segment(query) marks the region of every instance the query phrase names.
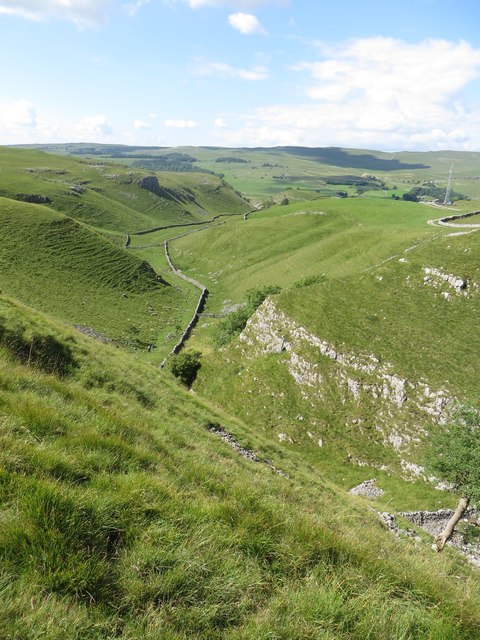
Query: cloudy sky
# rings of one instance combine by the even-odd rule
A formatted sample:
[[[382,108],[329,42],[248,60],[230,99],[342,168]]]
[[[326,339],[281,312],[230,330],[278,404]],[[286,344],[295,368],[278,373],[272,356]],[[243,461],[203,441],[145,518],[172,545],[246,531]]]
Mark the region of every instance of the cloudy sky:
[[[0,144],[83,141],[154,145],[273,146],[277,145],[338,146],[390,150],[458,149],[480,151],[480,0],[0,0],[0,49],[2,77],[0,92]]]

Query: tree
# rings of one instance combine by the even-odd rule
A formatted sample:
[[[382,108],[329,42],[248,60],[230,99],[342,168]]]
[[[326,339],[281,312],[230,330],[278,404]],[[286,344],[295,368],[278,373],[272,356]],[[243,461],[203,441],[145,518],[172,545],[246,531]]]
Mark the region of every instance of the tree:
[[[185,385],[189,387],[193,384],[201,364],[200,360],[201,354],[199,351],[186,351],[175,355],[171,359],[169,363],[169,368],[172,374],[180,380]]]
[[[427,460],[427,466],[433,473],[451,485],[453,489],[460,497],[457,509],[444,530],[436,539],[437,550],[441,551],[454,530],[455,526],[462,516],[469,503],[480,504],[480,410],[469,406],[459,406],[454,412],[450,423],[433,441]]]
[[[406,201],[418,202],[418,196],[415,194],[411,192],[407,192],[402,195],[402,199]]]

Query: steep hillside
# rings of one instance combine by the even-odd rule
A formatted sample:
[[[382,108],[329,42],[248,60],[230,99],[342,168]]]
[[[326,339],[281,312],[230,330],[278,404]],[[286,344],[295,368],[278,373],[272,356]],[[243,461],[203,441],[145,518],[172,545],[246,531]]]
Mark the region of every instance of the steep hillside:
[[[267,300],[252,317],[238,340],[207,357],[196,384],[197,390],[234,411],[239,416],[282,440],[287,450],[298,447],[308,449],[319,463],[337,461],[348,466],[372,466],[381,473],[411,477],[420,474],[426,434],[442,425],[455,402],[478,402],[478,358],[480,342],[476,328],[480,305],[480,272],[477,257],[480,246],[480,236],[477,232],[462,234],[448,229],[442,237],[431,237],[415,246],[410,246],[363,274],[329,279],[322,283],[291,288]],[[215,371],[222,369],[221,383],[215,379]]]
[[[159,162],[159,166],[170,158],[181,157],[193,160],[189,167],[220,174],[238,190],[260,200],[266,200],[279,194],[295,197],[295,191],[328,195],[334,195],[338,190],[354,194],[370,189],[394,191],[396,187],[402,192],[425,181],[432,182],[438,187],[445,189],[450,169],[453,163],[453,188],[475,199],[480,199],[480,154],[475,152],[450,151],[393,153],[370,150],[333,147],[301,147],[247,148],[197,147],[166,148],[154,147],[133,147],[114,145],[73,145],[37,145],[48,151],[110,162],[114,161],[132,164],[140,162],[151,163]],[[177,170],[183,171],[185,163],[181,163]]]
[[[181,390],[167,375],[123,353],[74,333],[3,296],[0,302],[0,426],[1,450],[0,495],[2,526],[0,530],[1,584],[0,625],[2,637],[59,639],[166,638],[252,639],[261,637],[378,640],[405,638],[446,640],[476,637],[480,629],[478,580],[454,554],[433,555],[428,545],[408,539],[400,542],[383,529],[365,503],[333,485],[293,450],[287,458],[272,440]],[[244,458],[215,433],[224,429],[270,465]],[[272,472],[271,462],[290,477]]]
[[[148,263],[116,246],[87,227],[45,206],[17,202],[0,197],[0,289],[5,293],[16,296],[26,303],[50,313],[63,320],[99,334],[105,338],[128,347],[146,350],[147,344],[157,344],[166,348],[173,346],[177,332],[191,314],[189,307],[194,304],[195,294],[188,289],[180,289],[166,281],[171,277],[163,272],[158,275]]]

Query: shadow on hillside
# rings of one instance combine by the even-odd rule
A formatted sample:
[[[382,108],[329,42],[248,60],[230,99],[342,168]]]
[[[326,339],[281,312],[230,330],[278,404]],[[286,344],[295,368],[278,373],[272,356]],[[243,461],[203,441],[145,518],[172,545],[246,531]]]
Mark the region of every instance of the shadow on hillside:
[[[50,334],[27,333],[25,327],[19,325],[12,327],[6,325],[4,319],[0,317],[0,345],[6,347],[14,357],[24,364],[32,365],[48,373],[53,373],[63,377],[69,373],[78,366],[71,347]]]
[[[405,163],[393,158],[388,160],[377,157],[371,154],[351,154],[344,150],[338,147],[318,148],[296,147],[277,147],[276,150],[295,155],[309,158],[319,163],[324,164],[347,168],[353,168],[369,170],[388,171],[407,169],[429,169],[429,165],[417,163]]]

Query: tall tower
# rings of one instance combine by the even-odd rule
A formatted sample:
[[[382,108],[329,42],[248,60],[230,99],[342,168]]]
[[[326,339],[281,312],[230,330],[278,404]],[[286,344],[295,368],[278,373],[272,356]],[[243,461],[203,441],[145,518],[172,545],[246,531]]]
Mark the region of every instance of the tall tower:
[[[444,202],[443,204],[446,205],[446,204],[450,204],[450,197],[451,189],[452,175],[454,163],[452,162],[451,168],[450,168],[448,180],[447,185]]]

